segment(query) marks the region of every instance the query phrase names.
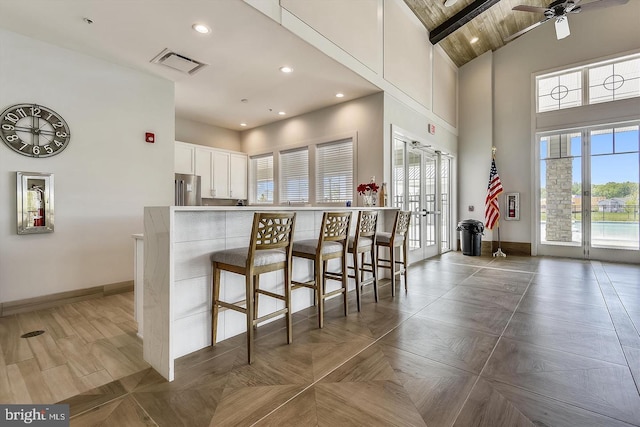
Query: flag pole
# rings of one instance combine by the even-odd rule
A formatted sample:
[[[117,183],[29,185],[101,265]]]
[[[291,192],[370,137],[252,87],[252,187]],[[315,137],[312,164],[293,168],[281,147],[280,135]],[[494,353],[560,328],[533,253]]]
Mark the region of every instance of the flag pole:
[[[501,250],[500,228],[499,223],[499,218],[496,223],[497,231],[498,243],[498,247],[497,251],[493,253],[493,257],[504,257],[508,256]],[[494,147],[492,147],[492,160],[495,160],[495,157],[497,149],[494,145]]]

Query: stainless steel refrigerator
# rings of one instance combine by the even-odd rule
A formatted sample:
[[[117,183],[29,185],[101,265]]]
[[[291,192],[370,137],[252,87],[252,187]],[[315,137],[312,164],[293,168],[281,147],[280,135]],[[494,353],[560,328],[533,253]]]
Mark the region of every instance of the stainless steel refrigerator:
[[[201,177],[196,175],[180,174],[175,174],[175,206],[198,206],[202,205],[201,194]]]

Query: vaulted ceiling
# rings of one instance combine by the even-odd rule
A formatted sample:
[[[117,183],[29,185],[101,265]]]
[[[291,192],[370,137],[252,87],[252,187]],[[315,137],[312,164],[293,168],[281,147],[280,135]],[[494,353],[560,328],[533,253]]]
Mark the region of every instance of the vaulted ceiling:
[[[478,56],[490,50],[494,51],[506,44],[504,39],[544,19],[544,14],[512,10],[514,6],[522,5],[547,8],[552,0],[458,0],[452,5],[446,8],[444,0],[403,0],[411,9],[429,31],[432,43],[440,45],[457,66],[461,66]],[[602,3],[616,3],[625,1],[608,0]],[[572,15],[569,21],[580,17]],[[479,39],[474,43],[470,42],[475,37]],[[454,31],[447,35],[447,29]],[[582,5],[592,2],[585,0]],[[550,22],[545,25],[554,25]]]

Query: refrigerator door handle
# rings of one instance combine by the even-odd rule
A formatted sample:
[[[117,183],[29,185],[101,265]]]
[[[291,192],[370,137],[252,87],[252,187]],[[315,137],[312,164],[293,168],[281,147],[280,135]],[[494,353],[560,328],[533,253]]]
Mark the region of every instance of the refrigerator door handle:
[[[184,184],[185,184],[184,180],[178,180],[177,183],[177,195],[178,197],[176,202],[176,206],[184,206],[185,199],[184,196]]]

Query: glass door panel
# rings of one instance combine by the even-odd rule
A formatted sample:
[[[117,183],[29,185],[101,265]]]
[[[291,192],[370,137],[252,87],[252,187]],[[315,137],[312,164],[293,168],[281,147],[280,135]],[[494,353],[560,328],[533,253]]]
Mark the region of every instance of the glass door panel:
[[[546,244],[567,246],[582,247],[582,217],[581,213],[582,201],[582,139],[580,133],[567,133],[540,138],[540,207],[539,218],[540,240],[542,246]]]
[[[589,129],[577,132],[539,137],[539,173],[538,250],[538,254],[624,261],[637,261],[640,248],[640,222],[638,189],[640,178],[640,137],[638,124],[619,128]]]
[[[450,189],[451,157],[441,156],[440,181],[440,187],[441,203],[440,207],[441,215],[441,252],[446,252],[451,250],[451,233],[450,228],[451,220]]]
[[[410,224],[409,231],[409,252],[414,251],[421,250],[425,242],[424,237],[424,225],[422,220],[421,222],[415,214],[420,211],[422,203],[421,196],[421,192],[423,187],[422,182],[423,171],[422,170],[422,158],[420,154],[413,151],[407,151],[408,187],[408,198],[407,202],[408,210],[413,213]]]
[[[427,258],[449,250],[452,232],[451,228],[451,206],[450,202],[451,186],[450,174],[452,161],[451,157],[445,157],[439,152],[422,145],[406,141],[402,138],[394,138],[392,158],[392,172],[393,206],[412,212],[408,236],[410,262]]]
[[[640,241],[638,205],[638,190],[640,171],[638,126],[590,131],[591,150],[591,248],[640,249]]]

